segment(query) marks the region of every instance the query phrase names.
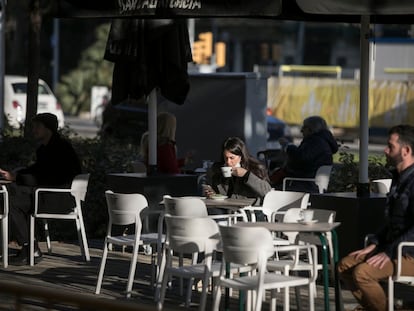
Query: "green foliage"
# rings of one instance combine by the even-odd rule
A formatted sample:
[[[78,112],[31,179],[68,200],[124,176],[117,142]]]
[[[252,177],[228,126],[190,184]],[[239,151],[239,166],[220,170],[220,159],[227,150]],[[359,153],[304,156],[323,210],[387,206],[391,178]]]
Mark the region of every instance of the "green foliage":
[[[105,182],[107,173],[132,172],[132,164],[137,160],[139,152],[139,146],[109,139],[103,140],[98,138],[92,139],[76,138],[71,140],[74,147],[82,161],[82,165],[85,172],[91,173],[89,186],[85,203],[85,210],[84,215],[89,237],[103,237],[106,232],[107,226],[107,210],[104,193],[107,188]]]
[[[77,68],[61,78],[61,82],[58,84],[56,93],[59,99],[65,113],[73,115],[77,115],[82,111],[89,111],[91,103],[91,88],[98,85],[111,86],[112,82],[112,78],[113,64],[103,59],[106,44],[106,40],[109,30],[109,24],[103,24],[96,28],[96,41],[88,48],[82,54]]]
[[[355,155],[349,151],[348,146],[341,146],[339,153],[339,163],[335,164],[332,171],[329,186],[328,192],[352,192],[356,191],[359,175],[359,163],[355,159]],[[390,178],[391,176],[389,169],[386,164],[385,156],[368,156],[368,175],[371,180],[383,178]]]

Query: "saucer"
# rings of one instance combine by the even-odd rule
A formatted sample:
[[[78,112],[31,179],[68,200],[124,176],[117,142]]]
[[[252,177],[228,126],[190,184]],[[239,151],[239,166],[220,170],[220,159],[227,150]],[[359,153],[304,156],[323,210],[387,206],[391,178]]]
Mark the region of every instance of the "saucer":
[[[316,219],[312,219],[314,220],[307,221],[303,220],[299,220],[299,223],[306,225],[314,224],[315,223],[319,221]]]
[[[215,195],[211,196],[211,199],[216,200],[224,200],[228,198],[227,196],[223,195]]]
[[[207,198],[203,196],[182,196],[184,197],[180,197],[186,199],[186,198],[195,199],[193,198],[204,200]]]

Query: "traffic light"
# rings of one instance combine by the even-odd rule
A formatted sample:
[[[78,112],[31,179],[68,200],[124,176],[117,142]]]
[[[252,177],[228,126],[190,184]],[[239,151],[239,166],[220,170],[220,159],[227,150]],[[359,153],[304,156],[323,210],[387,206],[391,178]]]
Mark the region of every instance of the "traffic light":
[[[226,46],[224,42],[216,42],[215,45],[216,63],[217,67],[224,67],[226,63]]]
[[[204,63],[203,62],[203,54],[202,43],[199,41],[195,41],[193,44],[192,57],[194,62],[198,64]]]
[[[198,37],[199,37],[199,40],[194,42],[193,45],[193,49],[192,53],[193,55],[193,61],[198,64],[209,64],[212,53],[213,37],[211,32],[207,32],[203,33],[200,33]]]

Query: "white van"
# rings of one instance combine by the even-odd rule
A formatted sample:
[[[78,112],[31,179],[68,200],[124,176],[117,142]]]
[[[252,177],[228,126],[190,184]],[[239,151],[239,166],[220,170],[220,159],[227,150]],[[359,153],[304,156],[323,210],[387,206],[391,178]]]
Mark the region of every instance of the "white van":
[[[10,125],[15,128],[18,128],[24,125],[26,114],[26,106],[27,96],[26,92],[27,88],[27,77],[19,76],[7,76],[6,74],[4,81],[4,112]],[[55,114],[58,119],[59,128],[64,127],[64,117],[62,109],[55,96],[45,81],[39,79],[38,90],[38,106],[37,113],[49,112]]]

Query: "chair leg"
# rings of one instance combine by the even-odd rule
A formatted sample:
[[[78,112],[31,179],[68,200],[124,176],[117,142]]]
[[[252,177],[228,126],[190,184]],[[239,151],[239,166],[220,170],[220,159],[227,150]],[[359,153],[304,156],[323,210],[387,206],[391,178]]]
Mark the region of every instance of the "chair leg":
[[[43,220],[45,233],[47,245],[48,253],[51,254],[52,252],[51,242],[50,237],[48,226],[48,223],[46,219]]]
[[[262,306],[263,296],[265,294],[265,290],[263,288],[259,288],[259,289],[254,292],[256,292],[255,297],[255,306],[254,310],[256,311],[260,311]],[[286,300],[284,303],[285,307],[286,305]],[[289,310],[289,308],[285,309],[288,310]]]
[[[272,291],[271,289],[271,295],[270,310],[275,311],[276,311],[277,307],[277,303],[276,298],[277,290],[273,289]]]
[[[131,261],[129,274],[127,288],[127,293],[126,297],[129,298],[131,297],[131,294],[133,282],[135,276],[135,272],[136,268],[138,255],[139,245],[138,241],[136,241],[136,243],[133,248],[132,260]]]
[[[315,301],[316,294],[313,292],[316,291],[316,285],[313,281],[311,284],[309,284],[309,303],[309,311],[314,311],[315,309],[314,303]]]
[[[221,287],[219,279],[215,282],[215,285],[213,295],[213,311],[218,311],[219,309],[221,297]]]
[[[3,263],[3,267],[6,268],[8,267],[8,221],[7,217],[6,217],[1,220],[2,224],[2,249]]]
[[[187,287],[185,303],[186,308],[189,308],[191,303],[192,289],[193,284],[195,284],[197,287],[197,283],[194,283],[194,278],[189,278],[188,280]]]
[[[283,310],[285,311],[289,311],[290,309],[290,288],[288,287],[286,287],[284,291],[284,295]]]
[[[207,295],[209,280],[209,274],[208,276],[207,272],[202,281],[202,291],[200,300],[200,304],[199,309],[200,311],[204,311],[205,310]]]
[[[394,311],[394,283],[391,275],[388,279],[388,311]]]
[[[81,217],[77,219],[76,218],[76,223],[78,235],[78,237],[81,249],[82,254],[85,260],[85,261],[89,262],[90,261],[90,257],[88,245],[85,228],[84,225],[82,218]]]
[[[160,258],[160,262],[158,274],[156,280],[156,288],[154,298],[155,301],[159,301],[160,299],[160,291],[161,289],[164,276],[166,267],[166,252],[164,247],[162,250],[162,252]]]
[[[34,266],[34,241],[35,223],[35,216],[34,218],[31,214],[30,219],[30,234],[29,245],[30,243],[29,250],[29,262],[30,266]]]
[[[166,292],[167,285],[169,277],[169,274],[168,269],[171,265],[171,258],[172,254],[169,253],[164,255],[168,256],[167,257],[165,263],[165,265],[162,278],[162,284],[159,299],[157,303],[157,308],[158,310],[162,310]]]
[[[98,276],[98,279],[96,287],[95,294],[99,294],[100,292],[103,279],[104,272],[107,258],[108,252],[108,244],[105,240],[104,247],[100,268]]]

